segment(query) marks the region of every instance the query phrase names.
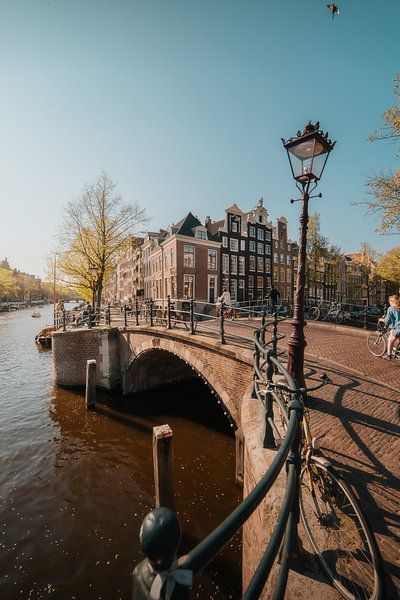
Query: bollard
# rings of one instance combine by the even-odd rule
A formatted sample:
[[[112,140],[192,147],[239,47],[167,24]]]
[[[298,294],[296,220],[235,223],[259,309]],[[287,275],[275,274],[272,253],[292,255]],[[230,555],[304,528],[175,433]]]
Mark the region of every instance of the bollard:
[[[195,334],[194,321],[194,302],[193,297],[190,301],[190,331],[191,335],[193,335]]]
[[[108,325],[112,326],[111,325],[111,306],[109,302],[107,310],[107,317]]]
[[[63,310],[63,330],[65,333],[66,329],[66,313],[64,308]]]
[[[174,494],[173,459],[173,433],[168,424],[160,426],[153,427],[153,458],[154,472],[155,494],[155,501],[156,507],[164,506],[173,510],[175,505]]]
[[[154,304],[152,299],[151,298],[149,303],[150,317],[150,325],[152,328],[153,324],[153,304]]]
[[[127,306],[125,303],[124,308],[124,326],[127,327]]]
[[[96,391],[96,367],[97,365],[96,360],[92,359],[93,360],[87,360],[86,379],[86,385],[85,396],[86,406],[87,410],[91,410],[95,407]]]
[[[368,307],[366,304],[364,312],[364,321],[363,328],[366,329],[368,328],[368,324],[367,320],[368,314]]]

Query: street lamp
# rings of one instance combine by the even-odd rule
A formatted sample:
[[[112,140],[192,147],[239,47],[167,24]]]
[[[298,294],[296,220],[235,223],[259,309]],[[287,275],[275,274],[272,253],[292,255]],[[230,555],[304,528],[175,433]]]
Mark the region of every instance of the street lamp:
[[[300,219],[300,237],[294,306],[293,330],[288,342],[288,370],[300,387],[304,387],[304,349],[306,345],[304,333],[305,319],[304,301],[305,293],[307,228],[308,222],[308,200],[313,197],[322,197],[322,193],[311,197],[310,193],[316,188],[323,173],[328,157],[336,142],[332,142],[328,137],[328,133],[324,134],[319,128],[319,121],[314,126],[310,121],[302,132],[298,131],[296,137],[292,137],[286,140],[282,138],[283,145],[287,152],[293,177],[296,182],[296,186],[302,194],[300,200],[302,204]],[[292,204],[297,200],[291,200]]]

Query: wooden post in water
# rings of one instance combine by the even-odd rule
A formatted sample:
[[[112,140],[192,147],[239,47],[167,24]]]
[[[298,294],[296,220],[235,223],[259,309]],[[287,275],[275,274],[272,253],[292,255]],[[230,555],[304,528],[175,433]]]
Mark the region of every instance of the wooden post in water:
[[[96,367],[97,365],[96,360],[92,359],[93,360],[87,360],[86,379],[86,385],[85,396],[86,406],[87,410],[91,410],[95,407],[96,391]]]
[[[154,471],[155,493],[155,501],[156,507],[166,507],[175,510],[174,489],[173,464],[173,433],[169,425],[166,424],[161,426],[153,427],[153,457]]]
[[[243,433],[241,429],[237,429],[235,433],[235,480],[238,485],[243,486],[244,482],[244,438]]]

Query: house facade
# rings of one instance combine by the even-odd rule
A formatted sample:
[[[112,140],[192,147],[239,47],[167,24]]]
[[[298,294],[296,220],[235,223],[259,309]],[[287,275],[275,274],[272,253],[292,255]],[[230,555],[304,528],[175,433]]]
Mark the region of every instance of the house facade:
[[[293,264],[292,243],[288,236],[287,220],[283,217],[279,217],[273,229],[273,258],[272,262],[273,266],[273,282],[280,295],[281,300],[292,300],[293,286]]]

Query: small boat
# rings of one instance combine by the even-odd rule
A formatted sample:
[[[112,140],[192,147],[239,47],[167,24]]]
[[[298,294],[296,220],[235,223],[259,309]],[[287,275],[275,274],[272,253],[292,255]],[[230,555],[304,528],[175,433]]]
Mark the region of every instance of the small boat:
[[[39,332],[35,337],[35,342],[45,348],[51,348],[52,344],[52,341],[51,334],[54,330],[54,327],[46,327]]]
[[[31,316],[34,318],[39,318],[41,317],[41,313],[37,311],[33,312]]]

